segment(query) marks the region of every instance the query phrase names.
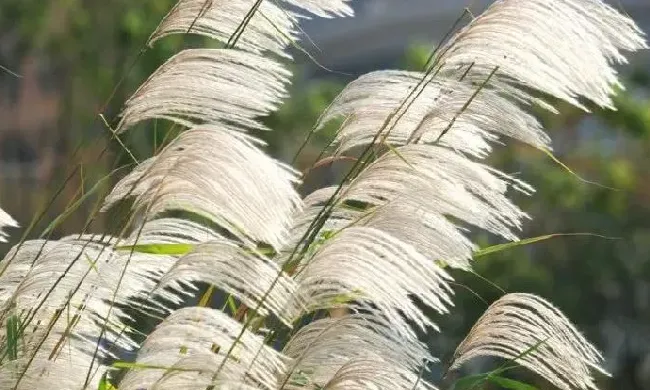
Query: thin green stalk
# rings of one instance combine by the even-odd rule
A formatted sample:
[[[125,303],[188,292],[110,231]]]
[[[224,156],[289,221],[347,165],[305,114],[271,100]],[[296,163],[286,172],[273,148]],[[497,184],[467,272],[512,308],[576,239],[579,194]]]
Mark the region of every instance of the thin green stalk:
[[[231,36],[228,41],[226,45],[226,49],[231,49],[235,46],[250,22],[259,8],[263,0],[257,0],[245,16],[244,20],[240,23],[235,31]]]
[[[131,248],[130,252],[124,267],[121,272],[110,303],[107,318],[103,325],[95,347],[91,364],[88,370],[84,384],[84,387],[87,386],[91,378],[91,374],[95,359],[96,359],[103,336],[106,330],[108,319],[114,307],[118,292],[121,287],[124,277],[132,259],[134,253],[134,248]],[[157,198],[160,196],[164,181],[165,181],[172,170],[176,167],[177,162],[170,167],[162,178],[156,189],[156,192],[143,215],[145,219],[139,228],[134,241],[137,242],[140,237],[148,219],[148,214],[155,203]],[[135,213],[131,213],[131,217],[124,227],[122,233],[117,236],[121,236],[124,231],[130,224],[135,216]],[[137,184],[137,182],[133,184],[132,191]],[[119,242],[119,238],[115,244],[116,246]]]
[[[466,7],[461,14],[447,31],[446,33],[429,55],[425,64],[425,69],[433,68],[436,64],[434,60],[443,44],[451,37],[451,35],[456,29],[464,17],[470,10]]]
[[[463,114],[478,95],[483,88],[485,88],[490,80],[495,75],[499,68],[497,65],[490,73],[488,76],[481,84],[471,96],[468,100],[461,108],[458,113],[454,116],[445,129],[439,134],[434,143],[438,143],[441,139],[451,128],[455,123],[458,118]]]
[[[201,9],[188,28],[186,34],[189,34],[194,26],[198,19],[205,15],[205,14],[209,8],[212,4],[212,0],[206,0],[203,4]]]

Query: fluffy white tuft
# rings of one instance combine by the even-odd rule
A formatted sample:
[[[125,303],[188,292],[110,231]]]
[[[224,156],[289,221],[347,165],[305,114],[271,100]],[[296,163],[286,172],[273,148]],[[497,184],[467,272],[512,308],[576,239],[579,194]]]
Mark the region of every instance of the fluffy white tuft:
[[[406,319],[423,329],[435,326],[412,300],[413,295],[425,304],[441,313],[447,313],[447,306],[451,304],[450,297],[451,290],[447,283],[450,278],[447,273],[424,257],[411,246],[379,230],[366,227],[350,227],[339,232],[322,245],[298,273],[296,277],[299,297],[305,300],[307,311],[327,308],[347,307],[360,310],[375,307],[391,322],[397,331],[407,337],[415,336]]]
[[[274,390],[279,387],[279,381],[287,366],[289,360],[265,344],[263,338],[248,331],[242,332],[242,325],[222,312],[207,308],[191,307],[178,310],[173,313],[147,337],[139,352],[136,364],[139,368],[132,368],[119,385],[121,390],[131,390],[156,388],[167,389],[187,388],[192,389],[205,388],[212,384],[217,388],[237,388],[240,384],[245,389],[263,389]]]
[[[17,227],[19,226],[17,222],[7,213],[1,209],[0,210],[0,242],[6,242],[7,234],[1,230],[7,227]]]
[[[134,207],[145,211],[150,217],[171,210],[187,210],[208,218],[244,241],[257,240],[279,247],[286,236],[291,214],[300,206],[300,199],[293,187],[298,175],[289,167],[270,158],[256,147],[257,140],[219,125],[204,125],[183,133],[158,155],[144,162],[118,184],[106,199],[106,207],[129,196],[136,198]]]
[[[382,389],[407,389],[431,388],[419,379],[417,373],[422,371],[424,363],[436,360],[429,354],[426,347],[415,338],[406,339],[395,330],[393,324],[376,311],[371,311],[365,314],[353,314],[334,319],[333,318],[317,320],[307,325],[295,334],[282,351],[294,361],[285,380],[287,389],[311,388],[339,388],[345,384],[349,386],[366,386]],[[356,378],[352,376],[351,367],[358,369],[360,376]]]
[[[256,118],[270,113],[286,95],[285,87],[289,74],[285,68],[277,62],[255,54],[237,50],[213,49],[188,49],[173,57],[164,64],[142,85],[126,103],[117,131],[121,132],[141,121],[158,118],[170,120],[190,128],[193,124],[216,123],[228,124],[239,130],[250,128],[263,128]]]
[[[441,50],[441,54],[437,60],[444,74],[472,65],[472,74],[482,78],[498,67],[497,76],[492,84],[498,86],[514,82],[564,100],[578,107],[583,107],[580,97],[584,97],[603,107],[613,108],[611,97],[616,86],[621,86],[617,78],[617,73],[612,64],[627,63],[621,51],[634,51],[647,48],[644,35],[633,21],[600,0],[561,0],[550,2],[543,0],[501,0],[496,2],[460,32]]]
[[[564,390],[580,389],[584,390],[598,389],[591,374],[592,368],[604,373],[606,372],[600,367],[603,357],[580,333],[558,309],[543,299],[531,294],[516,293],[506,295],[492,304],[477,322],[457,349],[450,370],[456,369],[473,358],[481,356],[493,356],[508,359],[516,359],[516,362],[547,379],[555,386]]]

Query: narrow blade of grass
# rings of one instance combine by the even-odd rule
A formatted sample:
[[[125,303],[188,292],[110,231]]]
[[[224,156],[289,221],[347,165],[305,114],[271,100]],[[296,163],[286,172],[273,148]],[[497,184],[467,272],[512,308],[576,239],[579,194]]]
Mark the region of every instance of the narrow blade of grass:
[[[509,390],[538,390],[537,388],[531,385],[522,382],[507,378],[499,376],[488,376],[487,380],[502,387]]]
[[[619,238],[613,237],[609,237],[591,233],[556,233],[523,239],[519,241],[495,245],[480,249],[473,254],[474,259],[502,251],[543,241],[558,237],[569,236],[586,236],[602,238],[603,239],[614,240]]]
[[[112,368],[116,368],[134,370],[145,370],[149,369],[156,370],[165,370],[170,372],[174,371],[185,372],[200,372],[200,370],[192,369],[175,368],[175,367],[159,365],[152,365],[137,363],[121,361],[117,361],[112,364]]]
[[[451,390],[474,390],[478,388],[478,386],[487,381],[487,374],[477,374],[479,375],[474,375],[461,378],[456,381],[453,386]]]
[[[192,251],[196,246],[192,244],[184,244],[145,244],[139,245],[119,246],[114,249],[118,250],[131,251],[138,253],[152,254],[165,255],[184,255]]]
[[[215,287],[211,284],[206,291],[202,296],[198,304],[199,307],[208,307],[210,303],[212,297],[214,293]]]
[[[102,376],[98,385],[98,390],[118,390],[117,387],[113,386],[109,381],[107,376],[109,372],[105,372]]]
[[[620,189],[615,188],[604,185],[597,182],[591,181],[584,178],[579,175],[568,166],[556,157],[550,150],[546,149],[542,149],[542,152],[547,155],[550,159],[561,167],[570,174],[576,178],[581,182],[597,186],[598,187],[614,191],[620,191]]]
[[[86,192],[69,207],[62,213],[53,220],[50,223],[41,234],[39,238],[43,238],[49,234],[57,227],[62,223],[73,213],[90,197],[94,194],[99,191],[103,184],[109,180],[113,175],[115,173],[121,169],[120,167],[97,181],[91,189],[87,192]]]
[[[17,315],[12,315],[7,318],[6,325],[6,340],[7,338],[6,345],[8,359],[11,361],[18,359],[18,345],[20,338],[20,332],[19,319]]]

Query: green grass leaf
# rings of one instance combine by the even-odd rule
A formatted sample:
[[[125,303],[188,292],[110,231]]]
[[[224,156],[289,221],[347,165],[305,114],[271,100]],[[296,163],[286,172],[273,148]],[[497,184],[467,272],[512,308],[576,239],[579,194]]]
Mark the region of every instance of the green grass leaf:
[[[489,255],[495,253],[514,248],[550,239],[557,236],[556,234],[550,234],[541,236],[524,239],[514,242],[510,242],[502,244],[499,244],[480,249],[478,251],[474,252],[473,257],[476,258]]]
[[[118,246],[114,249],[124,251],[132,251],[138,253],[161,255],[184,255],[193,251],[199,244],[178,243],[168,244],[143,244],[122,246]],[[274,249],[259,247],[253,250],[245,249],[243,250],[249,253],[258,253],[267,256],[271,256],[275,254]]]
[[[537,388],[531,385],[511,379],[499,376],[487,376],[489,381],[502,387],[509,390],[538,390]]]
[[[349,303],[353,301],[364,297],[364,295],[360,289],[355,289],[349,293],[340,294],[334,297],[330,302],[330,304],[334,305],[345,304]]]
[[[452,390],[477,390],[481,384],[486,383],[488,374],[479,374],[477,375],[473,375],[461,378],[456,381],[453,385]]]
[[[233,296],[231,295],[229,295],[226,303],[232,314],[235,314],[238,310],[238,308],[235,301]]]
[[[556,157],[550,150],[546,149],[541,149],[543,153],[547,155],[550,159],[580,181],[584,183],[590,184],[604,189],[615,191],[620,191],[620,189],[615,188],[604,185],[597,182],[585,179],[579,175],[568,166]]]
[[[112,368],[117,368],[133,370],[163,370],[171,372],[175,371],[184,372],[201,372],[200,370],[194,369],[187,369],[171,367],[172,366],[152,365],[120,361],[112,363]]]
[[[480,249],[473,254],[473,258],[477,258],[500,252],[506,250],[539,242],[563,236],[584,236],[595,237],[610,240],[619,239],[615,237],[609,237],[591,233],[554,233],[556,234],[551,234],[528,238],[518,241],[495,245]]]
[[[108,380],[107,376],[109,372],[105,372],[102,376],[99,383],[98,388],[98,390],[118,390],[117,387],[113,386]]]
[[[198,304],[199,307],[208,307],[209,305],[215,290],[215,287],[211,284],[206,291],[202,296]]]
[[[6,325],[6,346],[8,359],[11,361],[18,359],[18,345],[20,338],[20,332],[19,319],[17,315],[12,315],[7,318]]]
[[[192,244],[144,244],[142,245],[120,246],[116,247],[116,250],[132,251],[138,253],[152,254],[161,255],[184,255],[192,251],[196,246]]]

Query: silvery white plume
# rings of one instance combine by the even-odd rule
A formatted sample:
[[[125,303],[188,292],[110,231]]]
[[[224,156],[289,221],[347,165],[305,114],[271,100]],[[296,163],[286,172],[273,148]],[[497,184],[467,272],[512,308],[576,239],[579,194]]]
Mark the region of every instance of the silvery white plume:
[[[520,228],[523,219],[528,217],[507,198],[507,190],[514,189],[528,194],[532,189],[524,183],[487,166],[470,160],[461,155],[442,147],[426,145],[406,145],[387,153],[372,163],[353,181],[344,197],[378,205],[391,202],[400,203],[402,198],[409,198],[417,202],[421,209],[452,217],[484,229],[508,239],[516,239],[512,231]]]
[[[372,311],[363,314],[353,314],[338,318],[328,318],[315,321],[300,329],[292,338],[282,351],[286,356],[292,358],[293,362],[284,381],[287,390],[303,388],[314,389],[325,388],[336,383],[346,383],[350,378],[344,369],[347,365],[355,365],[367,376],[361,383],[372,383],[372,367],[369,362],[376,364],[375,375],[378,379],[382,378],[378,370],[390,367],[390,371],[381,380],[387,380],[387,386],[380,386],[376,388],[413,388],[417,381],[417,372],[421,371],[424,364],[435,360],[429,353],[424,345],[415,338],[405,338],[395,330],[393,324],[378,312]],[[423,382],[418,388],[427,388]],[[411,386],[402,386],[408,383]]]
[[[341,231],[324,243],[309,260],[296,276],[299,298],[305,300],[307,311],[340,307],[349,307],[356,310],[374,308],[391,322],[397,331],[405,337],[416,337],[405,319],[410,320],[422,329],[435,326],[422,312],[412,300],[413,295],[426,305],[441,313],[446,313],[448,305],[452,305],[449,297],[451,290],[447,283],[450,278],[447,273],[416,251],[414,247],[376,229],[365,227],[349,227]]]
[[[335,376],[322,388],[328,390],[354,390],[377,389],[389,389],[394,388],[398,389],[433,390],[437,388],[426,382],[419,376],[409,371],[402,371],[393,364],[385,362],[379,359],[358,359],[350,362],[341,367]]]
[[[290,326],[296,311],[300,309],[302,305],[297,296],[298,287],[295,281],[281,270],[276,263],[254,250],[243,248],[235,243],[222,240],[202,244],[188,254],[180,258],[161,280],[156,292],[169,300],[173,300],[173,295],[164,290],[169,289],[182,292],[186,290],[185,286],[198,282],[208,283],[238,298],[249,307],[258,308],[259,314],[266,316],[271,312],[279,317],[286,324]]]
[[[21,333],[19,347],[11,353],[5,348],[0,365],[0,388],[30,389],[50,386],[53,377],[58,378],[61,388],[74,388],[84,383],[88,372],[90,386],[96,386],[99,378],[90,368],[100,364],[94,360],[112,355],[99,341],[99,337],[119,348],[129,349],[135,346],[128,337],[117,338],[124,326],[121,321],[123,313],[110,302],[123,302],[136,291],[140,290],[136,280],[129,280],[127,287],[116,293],[115,289],[123,269],[122,262],[109,247],[110,239],[86,237],[67,237],[59,241],[27,241],[11,250],[2,262],[3,266],[0,278],[0,319],[6,324],[11,318]],[[9,327],[2,327],[0,341],[8,347]],[[95,357],[90,358],[97,345],[99,349]],[[77,377],[69,376],[69,372],[78,372]]]
[[[197,127],[180,135],[158,155],[143,163],[116,185],[106,200],[107,207],[128,196],[136,196],[134,208],[143,210],[150,216],[173,210],[186,210],[208,218],[243,241],[261,241],[278,248],[285,236],[291,213],[300,205],[300,200],[292,185],[297,181],[297,175],[291,168],[272,159],[258,149],[259,141],[243,133],[232,131],[228,126],[215,124]]]
[[[119,291],[124,292],[125,303],[143,313],[159,315],[169,313],[169,303],[178,302],[180,297],[185,291],[175,294],[167,291],[163,294],[159,294],[161,278],[167,274],[177,262],[180,256],[188,252],[201,243],[214,240],[226,240],[223,236],[209,227],[190,220],[168,217],[164,217],[147,221],[138,229],[122,240],[115,243],[113,249],[125,273]]]
[[[188,219],[184,219],[167,217],[148,220],[139,230],[133,232],[119,244],[127,250],[134,246],[140,245],[171,244],[184,244],[193,245],[205,242],[224,239],[224,237],[212,228]]]
[[[160,39],[171,34],[184,34],[188,32],[205,36],[227,44],[238,29],[247,18],[256,3],[256,0],[229,1],[225,0],[180,0],[163,20],[149,39],[150,46]],[[237,42],[237,47],[246,51],[261,54],[268,51],[283,57],[287,56],[285,49],[291,42],[297,39],[295,28],[298,21],[296,15],[279,7],[277,2],[264,1],[259,4],[258,11],[253,13]]]
[[[158,279],[169,271],[177,259],[173,256],[132,252],[132,237],[120,242],[115,238],[90,235],[66,237],[57,241],[34,240],[25,242],[11,250],[0,264],[0,320],[4,323],[12,319],[21,331],[20,346],[14,357],[9,357],[6,349],[0,362],[0,389],[9,388],[29,389],[48,386],[56,377],[61,388],[69,389],[82,387],[88,375],[87,387],[95,388],[105,368],[101,360],[115,355],[120,350],[131,350],[137,345],[130,339],[134,331],[123,322],[129,317],[122,309],[126,306],[164,313],[165,306],[149,299]],[[190,241],[192,236],[202,238],[210,234],[207,230],[189,222],[166,218],[152,221],[138,234],[141,246],[150,241],[173,243]],[[8,329],[3,326],[0,341],[4,344],[8,342]],[[170,233],[170,227],[183,227],[183,233],[176,236]],[[132,301],[141,298],[146,304],[132,306]],[[164,240],[159,234],[161,228],[165,229]]]
[[[483,356],[494,356],[502,358],[511,359],[543,377],[560,389],[566,390],[579,389],[597,389],[591,371],[595,370],[605,373],[600,367],[603,357],[580,333],[559,310],[542,298],[529,294],[517,293],[506,295],[491,305],[477,322],[455,352],[450,370],[456,369],[474,357]]]
[[[7,213],[1,209],[0,210],[0,242],[6,242],[6,237],[7,237],[6,233],[1,230],[7,227],[18,227],[18,223]]]
[[[342,202],[336,203],[322,230],[325,235],[353,226],[363,226],[377,229],[415,247],[429,259],[444,260],[445,263],[455,268],[469,269],[471,256],[476,247],[463,233],[460,229],[434,208],[423,208],[420,195],[426,196],[423,191],[413,191],[390,202],[380,199],[374,199],[374,204],[368,203],[362,208],[345,203],[357,200],[350,186],[343,186]],[[312,193],[304,199],[305,208],[296,214],[294,226],[290,234],[291,240],[287,247],[292,248],[299,244],[300,238],[304,236],[312,221],[325,206],[327,201],[336,191],[337,187],[327,187]],[[277,259],[286,261],[287,253]],[[309,259],[303,259],[305,263]]]
[[[55,377],[59,388],[66,389],[81,388],[86,378],[86,373],[90,368],[91,360],[88,355],[93,353],[87,350],[95,344],[85,339],[70,339],[66,332],[67,324],[60,322],[55,324],[48,333],[44,324],[41,329],[21,337],[20,352],[19,358],[12,360],[6,355],[0,369],[0,388],[28,390],[42,388],[50,388]],[[103,370],[99,370],[99,375],[91,375],[87,388],[97,388]],[[96,363],[95,362],[95,368],[103,368]]]
[[[232,125],[231,129],[242,130],[249,128],[262,128],[256,118],[267,114],[277,107],[282,98],[286,97],[285,86],[288,80],[289,72],[279,63],[256,54],[238,50],[214,49],[188,49],[171,58],[156,71],[134,94],[126,103],[118,130],[123,131],[141,121],[155,118],[171,120],[189,128],[194,124],[219,123]]]
[[[510,136],[538,147],[548,147],[549,139],[535,118],[523,110],[522,105],[487,87],[472,100],[477,88],[458,80],[461,76],[449,79],[419,72],[393,71],[379,71],[364,75],[347,86],[321,118],[321,126],[328,121],[340,116],[346,118],[337,135],[338,154],[354,148],[369,144],[380,130],[387,143],[400,145],[413,142],[432,143],[445,132],[445,136],[439,140],[441,145],[476,157],[485,157],[491,150],[489,142],[497,140],[498,135]],[[465,104],[471,100],[471,104],[456,118]]]
[[[189,32],[206,36],[217,40],[225,44],[232,44],[237,35],[236,48],[260,54],[269,51],[277,55],[286,57],[285,48],[298,39],[296,31],[299,17],[306,17],[293,12],[303,10],[321,17],[342,16],[352,16],[353,12],[348,3],[352,0],[291,0],[269,1],[245,0],[232,1],[222,0],[180,0],[163,20],[149,40],[150,45],[169,34],[184,34]]]
[[[543,0],[501,0],[496,2],[460,32],[441,49],[441,54],[437,60],[442,70],[443,75],[456,73],[457,69],[472,65],[471,74],[482,78],[498,67],[495,80],[492,84],[498,87],[513,83],[529,87],[581,107],[580,97],[584,97],[603,107],[613,108],[610,97],[617,86],[621,86],[617,78],[617,73],[612,64],[627,63],[621,51],[636,51],[647,47],[644,35],[632,20],[618,12],[601,0],[561,0],[550,2]]]
[[[511,240],[517,239],[513,231],[519,229],[527,215],[517,208],[506,196],[509,188],[528,194],[533,190],[524,183],[482,164],[474,162],[446,148],[426,145],[406,145],[385,154],[372,163],[342,190],[334,209],[323,230],[334,231],[357,225],[375,228],[412,246],[431,262],[438,260],[457,268],[468,268],[470,259],[475,247],[463,234],[463,230],[451,223],[446,217],[452,217],[458,221],[481,228]],[[310,219],[316,216],[326,201],[336,191],[332,188],[318,191],[306,198],[306,209],[298,215],[292,234],[292,242],[298,241],[309,225]],[[368,206],[362,210],[355,209],[344,202],[355,201]]]
[[[140,349],[136,363],[140,368],[133,368],[121,382],[119,388],[125,390],[150,389],[204,389],[212,384],[219,389],[237,389],[240,385],[244,389],[276,389],[289,361],[286,357],[264,344],[263,338],[247,330],[243,330],[241,324],[220,311],[206,308],[191,307],[178,310],[173,313],[149,335]]]

